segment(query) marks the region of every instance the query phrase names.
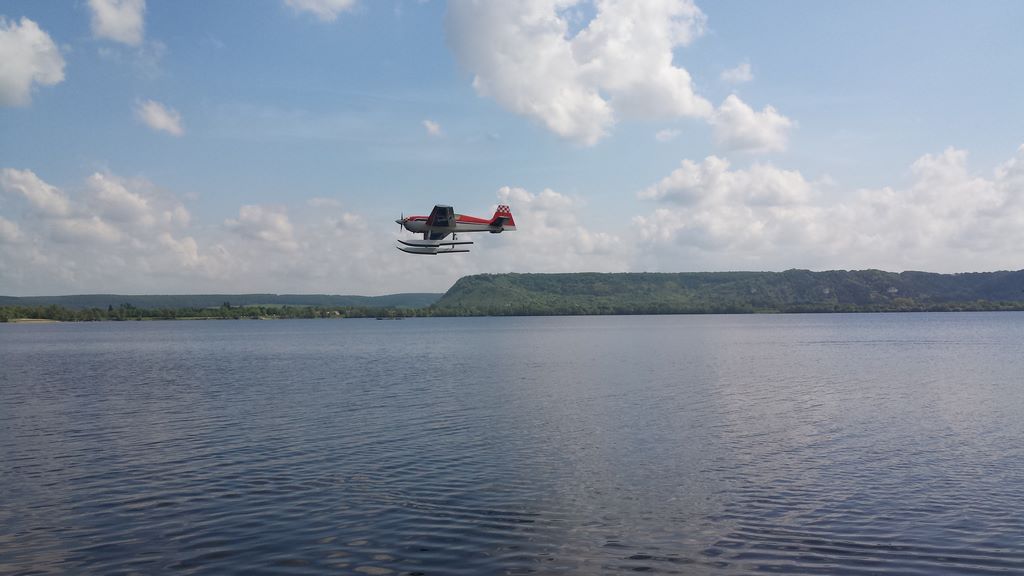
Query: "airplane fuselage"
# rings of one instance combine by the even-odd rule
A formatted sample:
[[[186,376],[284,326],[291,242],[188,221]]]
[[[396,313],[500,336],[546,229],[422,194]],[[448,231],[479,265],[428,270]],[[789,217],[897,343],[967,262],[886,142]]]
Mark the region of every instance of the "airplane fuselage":
[[[510,227],[499,225],[492,225],[489,220],[465,215],[457,215],[455,220],[447,226],[427,225],[428,216],[411,216],[395,221],[400,224],[407,230],[414,233],[437,232],[447,232],[456,234],[470,232],[500,232]]]

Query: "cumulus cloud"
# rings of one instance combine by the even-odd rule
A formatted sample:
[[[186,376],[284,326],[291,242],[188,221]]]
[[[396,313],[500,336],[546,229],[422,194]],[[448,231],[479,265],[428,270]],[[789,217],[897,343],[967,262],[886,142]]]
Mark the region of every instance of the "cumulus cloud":
[[[114,244],[122,240],[123,236],[120,230],[108,222],[95,215],[56,219],[48,224],[48,239],[60,243],[73,244],[77,246],[90,246]]]
[[[127,178],[106,172],[93,174],[68,192],[51,185],[31,171],[6,168],[0,171],[0,270],[0,284],[10,294],[105,292],[152,293],[209,291],[258,291],[372,294],[401,291],[410,276],[417,278],[416,290],[443,291],[462,274],[471,272],[468,260],[441,267],[433,266],[429,259],[409,257],[395,250],[395,231],[388,220],[368,227],[366,215],[346,211],[335,199],[314,198],[291,212],[280,206],[243,205],[236,216],[218,225],[195,225],[178,196],[142,178]]]
[[[14,227],[1,225],[0,257],[6,264],[0,268],[0,283],[25,293],[103,291],[112,284],[134,291],[158,291],[167,275],[188,279],[178,288],[185,291],[189,283],[202,278],[211,278],[224,269],[216,245],[204,252],[186,232],[191,221],[188,211],[175,196],[142,179],[128,179],[107,173],[96,173],[88,177],[82,187],[69,194],[44,181],[32,171],[6,168],[0,174],[0,192],[23,201],[28,210],[24,211],[21,222],[9,221]]]
[[[622,270],[628,263],[628,250],[617,235],[586,225],[584,201],[547,189],[534,194],[522,188],[505,186],[497,191],[498,203],[510,205],[517,225],[517,231],[504,233],[497,241],[483,243],[473,249],[483,254],[482,267],[476,272],[544,272],[605,271]]]
[[[651,213],[633,219],[641,241],[639,252],[650,267],[664,266],[664,262],[684,263],[690,269],[707,269],[870,268],[901,270],[958,271],[1019,268],[1019,247],[1024,241],[1024,146],[1010,160],[997,167],[989,177],[972,175],[967,167],[967,152],[950,148],[939,154],[925,154],[911,165],[911,185],[826,194],[821,189],[833,187],[825,181],[810,181],[798,172],[757,163],[748,169],[731,169],[727,161],[712,156],[699,163],[686,160],[673,173],[637,194],[641,198],[663,203]]]
[[[0,15],[0,106],[21,106],[30,104],[32,90],[35,85],[54,85],[63,81],[65,62],[58,48],[48,34],[39,28],[37,23],[23,16],[18,22],[10,21]]]
[[[1024,159],[1024,149],[1019,149],[1013,158],[996,169],[992,177],[975,176],[968,171],[966,151],[949,148],[938,155],[925,154],[911,166],[912,184],[904,189],[888,187],[858,191],[855,203],[846,215],[861,222],[860,247],[876,253],[895,248],[908,266],[915,266],[935,258],[937,252],[944,253],[949,261],[977,264],[1001,262],[1002,266],[1019,266],[1019,262],[1008,262],[1005,256],[1024,243],[1024,187],[1020,177],[1020,164]]]
[[[192,216],[177,198],[159,189],[144,179],[127,179],[108,173],[93,173],[86,181],[87,199],[90,210],[106,220],[139,229],[157,229],[166,230],[188,226]]]
[[[767,164],[756,164],[746,170],[730,170],[729,161],[712,156],[699,163],[686,160],[668,176],[637,194],[641,199],[651,199],[678,205],[674,208],[657,208],[653,214],[633,219],[641,241],[654,246],[664,245],[679,246],[734,260],[736,252],[757,251],[759,246],[778,248],[779,244],[814,243],[824,223],[815,223],[814,218],[818,215],[809,203],[813,195],[812,186],[799,172],[783,170]],[[789,227],[794,220],[804,222],[806,226],[798,230]]]
[[[598,14],[572,41],[572,51],[581,68],[583,80],[609,93],[616,111],[628,117],[647,117],[707,116],[712,106],[703,98],[694,93],[691,77],[686,70],[673,64],[673,48],[689,45],[696,36],[702,33],[705,19],[703,13],[690,0],[602,0],[597,2]]]
[[[67,193],[45,182],[32,171],[6,168],[0,171],[0,191],[25,199],[30,214],[40,229],[55,231],[60,240],[73,241],[80,238],[113,241],[125,234],[132,235],[155,229],[168,230],[185,226],[190,222],[190,214],[177,199],[160,191],[145,180],[130,180],[106,173],[95,173],[88,177],[82,190],[74,201]]]
[[[440,124],[434,121],[429,119],[424,119],[422,124],[427,132],[430,136],[438,137],[443,134]]]
[[[152,100],[146,100],[137,104],[135,112],[137,117],[148,126],[154,130],[166,132],[175,136],[180,136],[184,134],[184,130],[180,113],[174,109]]]
[[[472,254],[432,258],[410,256],[395,250],[396,230],[389,218],[347,210],[338,198],[314,198],[285,207],[251,204],[239,207],[237,215],[217,223],[195,224],[175,194],[141,178],[127,178],[106,172],[89,175],[80,185],[62,191],[28,170],[0,170],[0,285],[13,294],[104,292],[305,292],[375,294],[406,291],[444,291],[461,275],[485,272],[648,271],[873,268],[948,272],[1020,268],[1020,246],[1024,244],[1024,150],[1022,146],[1011,158],[985,173],[972,172],[967,152],[953,148],[920,157],[908,167],[906,184],[859,190],[766,163],[737,166],[718,156],[682,161],[676,169],[637,193],[651,207],[631,221],[622,213],[611,222],[597,218],[583,199],[549,189],[500,188],[494,201],[512,206],[518,230],[497,235],[475,234]],[[462,206],[472,214],[487,215],[483,207]]]
[[[580,2],[573,0],[527,0],[523,2],[479,2],[472,0],[454,0],[449,3],[447,21],[449,41],[462,65],[474,74],[473,85],[479,95],[495,99],[503,108],[538,121],[558,136],[591,146],[607,134],[618,118],[708,117],[714,109],[705,99],[695,93],[690,73],[673,62],[673,49],[688,44],[703,31],[705,17],[691,0],[598,0],[594,18],[574,36],[570,36],[570,9]]]
[[[749,82],[753,80],[753,76],[749,62],[743,62],[735,67],[723,71],[720,75],[720,79],[725,82],[732,84],[740,84]]]
[[[350,10],[356,5],[356,0],[285,0],[286,5],[299,12],[306,12],[311,14],[320,20],[326,22],[333,22],[341,12]]]
[[[731,151],[764,152],[781,151],[786,148],[789,130],[793,127],[793,121],[777,112],[773,106],[767,106],[758,113],[734,94],[728,96],[715,112],[710,121],[713,127],[713,134],[716,145],[723,149]]]
[[[22,236],[20,228],[17,224],[1,216],[0,217],[0,244],[13,244],[18,242],[21,240]]]
[[[238,219],[228,219],[225,223],[227,228],[250,239],[262,242],[267,247],[278,250],[291,252],[299,248],[294,236],[294,228],[284,208],[255,205],[245,205],[240,208]]]
[[[42,180],[32,171],[4,168],[0,173],[0,189],[6,192],[19,195],[26,199],[33,209],[41,215],[58,217],[68,215],[70,211],[70,204],[66,195],[55,187],[48,184]]]
[[[215,242],[223,252],[227,278],[217,279],[217,285],[239,290],[316,293],[375,294],[405,291],[409,278],[416,278],[416,290],[444,290],[459,276],[462,263],[454,259],[441,268],[427,258],[411,257],[395,249],[395,227],[388,218],[382,221],[368,220],[365,215],[344,210],[340,203],[313,199],[306,203],[307,208],[288,211],[282,207],[254,205],[243,207],[238,216],[225,222],[223,232],[207,238],[199,246]]]
[[[142,195],[128,190],[124,182],[113,176],[95,173],[88,178],[88,185],[95,192],[97,210],[110,219],[126,222],[137,221],[146,226],[153,224],[149,203]]]
[[[144,34],[144,22],[145,0],[89,0],[89,6],[92,12],[91,24],[93,35],[98,38],[103,38],[132,46],[138,46],[142,43]]]
[[[659,182],[639,193],[639,197],[646,199],[667,200],[684,205],[707,204],[722,204],[736,202],[761,205],[792,205],[806,202],[810,198],[811,186],[799,172],[779,169],[769,164],[755,164],[748,170],[729,170],[730,165],[727,160],[710,155],[700,164],[687,160],[682,161],[681,166]]]

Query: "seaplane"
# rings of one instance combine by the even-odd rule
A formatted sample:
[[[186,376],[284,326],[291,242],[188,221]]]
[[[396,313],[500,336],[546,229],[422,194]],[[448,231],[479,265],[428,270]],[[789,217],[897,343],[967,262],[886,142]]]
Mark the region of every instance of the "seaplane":
[[[473,245],[472,241],[458,240],[458,234],[472,232],[481,232],[500,233],[504,231],[516,231],[516,226],[509,205],[499,205],[490,219],[474,217],[455,213],[453,207],[445,205],[436,205],[428,216],[403,216],[395,222],[406,230],[422,235],[422,239],[409,240],[399,239],[397,248],[405,253],[433,255],[470,252],[466,246]],[[445,240],[450,234],[451,240]]]

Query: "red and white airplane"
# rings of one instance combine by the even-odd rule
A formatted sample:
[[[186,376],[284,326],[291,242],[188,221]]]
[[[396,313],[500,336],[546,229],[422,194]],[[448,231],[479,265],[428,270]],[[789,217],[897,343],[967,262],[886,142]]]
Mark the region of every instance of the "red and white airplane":
[[[484,232],[497,233],[517,230],[509,205],[499,205],[491,219],[480,218],[461,214],[456,214],[451,206],[436,205],[428,216],[418,216],[402,217],[395,222],[410,232],[422,233],[422,240],[408,240],[399,239],[400,244],[397,248],[407,253],[432,255],[470,251],[459,247],[473,244],[473,241],[459,241],[456,234],[467,232]],[[453,236],[451,240],[444,240],[449,235]]]

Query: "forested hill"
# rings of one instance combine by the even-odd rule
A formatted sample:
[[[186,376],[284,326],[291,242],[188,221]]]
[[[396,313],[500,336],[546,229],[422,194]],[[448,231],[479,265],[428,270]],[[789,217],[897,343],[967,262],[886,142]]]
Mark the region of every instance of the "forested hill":
[[[141,309],[174,309],[219,307],[227,303],[233,306],[300,306],[333,307],[394,308],[420,308],[429,306],[437,301],[441,295],[433,293],[407,293],[379,296],[330,295],[320,294],[305,295],[251,294],[162,295],[127,295],[105,294],[25,297],[0,296],[0,306],[40,306],[55,305],[74,310],[95,308],[104,309],[126,305]]]
[[[1024,309],[1024,270],[979,273],[943,274],[920,272],[893,273],[877,270],[812,272],[805,270],[790,270],[783,272],[636,273],[509,274],[488,274],[463,277],[434,305],[435,313],[459,315],[492,315],[706,313],[955,310],[973,310]]]
[[[202,317],[296,317],[284,312],[307,311],[309,316],[408,316],[723,313],[988,310],[1024,310],[1024,270],[954,274],[915,272],[894,273],[877,270],[812,272],[802,269],[782,272],[622,273],[516,274],[487,274],[462,277],[444,294],[416,293],[376,296],[243,294],[173,295],[85,295],[38,297],[0,297],[0,321],[7,318],[100,319]],[[112,311],[113,318],[97,312]]]

